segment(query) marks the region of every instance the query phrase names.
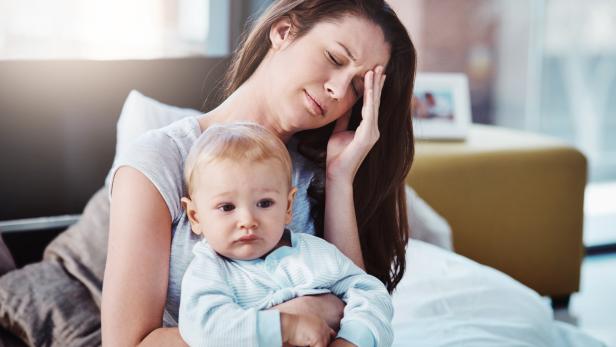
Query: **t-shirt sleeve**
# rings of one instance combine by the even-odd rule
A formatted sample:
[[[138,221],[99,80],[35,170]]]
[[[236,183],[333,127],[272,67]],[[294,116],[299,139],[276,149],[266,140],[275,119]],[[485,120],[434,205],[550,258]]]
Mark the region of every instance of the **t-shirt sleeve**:
[[[184,160],[184,156],[180,148],[168,134],[158,131],[150,131],[139,138],[129,145],[120,153],[116,156],[111,170],[106,180],[110,199],[111,197],[112,187],[114,176],[118,169],[124,166],[128,166],[137,170],[147,177],[160,193],[164,200],[169,210],[172,221],[176,221],[180,216],[182,211],[180,199],[184,194],[183,172]]]

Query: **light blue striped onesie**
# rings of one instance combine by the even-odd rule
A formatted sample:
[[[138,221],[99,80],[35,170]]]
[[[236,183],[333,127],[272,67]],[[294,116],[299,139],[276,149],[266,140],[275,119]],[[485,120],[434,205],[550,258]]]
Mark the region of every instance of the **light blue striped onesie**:
[[[193,248],[194,257],[183,278],[179,313],[179,327],[182,338],[191,346],[282,346],[280,311],[266,309],[300,296],[333,293],[343,300],[346,304],[340,330],[337,335],[358,346],[391,346],[393,339],[391,323],[393,312],[391,299],[384,285],[376,278],[365,273],[333,245],[317,237],[303,233],[290,233],[291,246],[281,246],[263,258],[246,261],[221,258],[205,241],[199,242]]]

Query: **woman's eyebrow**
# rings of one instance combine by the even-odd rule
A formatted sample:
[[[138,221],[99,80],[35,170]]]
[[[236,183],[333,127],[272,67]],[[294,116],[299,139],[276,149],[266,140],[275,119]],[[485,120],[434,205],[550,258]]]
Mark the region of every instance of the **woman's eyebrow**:
[[[350,58],[351,58],[351,60],[355,62],[356,60],[356,58],[354,56],[346,46],[340,42],[336,41],[336,43],[342,47]]]

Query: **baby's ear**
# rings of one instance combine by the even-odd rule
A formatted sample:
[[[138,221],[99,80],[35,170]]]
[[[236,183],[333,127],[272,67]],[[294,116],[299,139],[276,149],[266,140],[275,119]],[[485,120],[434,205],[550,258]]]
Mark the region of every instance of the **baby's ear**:
[[[191,224],[191,229],[195,234],[200,235],[201,233],[200,228],[197,211],[195,204],[190,198],[186,197],[181,197],[181,204],[183,208],[186,212],[188,218]]]
[[[291,187],[293,188],[289,191],[288,198],[288,202],[286,214],[285,224],[287,224],[291,223],[292,219],[292,208],[296,193],[297,193],[297,188],[295,187]]]

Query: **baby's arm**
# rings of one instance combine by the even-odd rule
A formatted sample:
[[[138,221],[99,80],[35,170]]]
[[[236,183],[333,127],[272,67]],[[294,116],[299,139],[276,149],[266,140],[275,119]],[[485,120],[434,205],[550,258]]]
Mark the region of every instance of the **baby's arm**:
[[[347,303],[344,312],[344,317],[341,322],[341,327],[336,338],[344,339],[360,347],[369,346],[389,347],[393,342],[393,333],[391,322],[393,315],[393,307],[391,298],[384,285],[376,278],[367,274],[335,248],[336,257],[340,272],[339,280],[331,288],[332,292],[342,298]]]

